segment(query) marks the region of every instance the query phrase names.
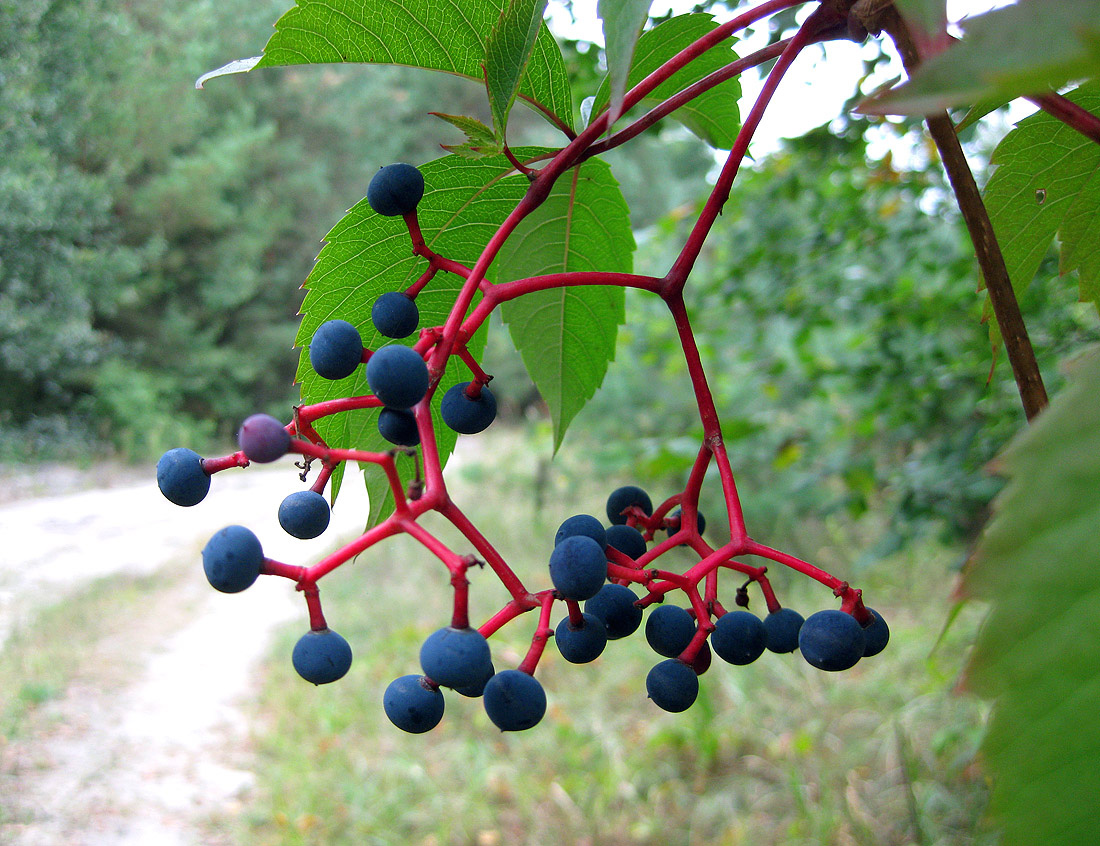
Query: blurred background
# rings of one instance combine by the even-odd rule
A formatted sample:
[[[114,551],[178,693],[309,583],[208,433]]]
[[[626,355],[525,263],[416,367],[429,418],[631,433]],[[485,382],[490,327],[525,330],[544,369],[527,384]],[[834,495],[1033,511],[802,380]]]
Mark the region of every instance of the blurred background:
[[[380,695],[392,677],[415,671],[418,643],[446,617],[447,583],[417,547],[392,540],[326,581],[326,610],[357,653],[349,678],[330,688],[311,688],[293,676],[288,655],[307,618],[277,590],[220,693],[203,686],[214,653],[235,653],[246,634],[225,626],[198,646],[170,641],[199,618],[197,551],[217,526],[275,506],[294,483],[289,465],[226,488],[191,512],[174,511],[149,485],[157,455],[182,444],[209,455],[230,451],[239,421],[257,410],[285,417],[297,397],[293,345],[301,288],[326,231],[362,196],[376,167],[392,161],[427,162],[460,138],[428,111],[487,116],[484,91],[465,80],[398,67],[298,67],[216,79],[197,93],[194,78],[231,59],[258,53],[287,0],[106,3],[102,0],[0,0],[0,526],[13,537],[0,577],[0,831],[23,843],[197,843],[958,844],[995,842],[980,820],[989,788],[975,754],[987,709],[958,686],[982,609],[955,607],[951,586],[1000,484],[984,467],[1024,421],[1010,371],[990,347],[972,250],[919,125],[841,117],[792,139],[766,135],[728,202],[689,287],[688,301],[753,535],[857,582],[895,632],[888,652],[835,679],[790,656],[767,655],[750,668],[712,667],[697,705],[684,715],[662,714],[644,698],[644,677],[653,660],[641,636],[613,644],[593,666],[571,667],[550,650],[540,675],[551,700],[546,721],[523,737],[496,734],[476,701],[449,698],[445,722],[429,736],[405,737],[384,719]],[[674,329],[660,304],[628,290],[627,321],[603,388],[576,420],[555,457],[545,410],[503,331],[492,331],[485,361],[503,410],[491,432],[461,445],[450,473],[457,500],[522,574],[540,582],[546,540],[570,513],[598,513],[617,482],[641,484],[661,499],[681,487],[702,432]],[[637,272],[662,274],[684,238],[716,162],[712,151],[671,122],[609,158],[633,212]],[[1050,393],[1060,386],[1059,363],[1100,337],[1096,313],[1076,302],[1075,280],[1059,278],[1053,254],[1021,300]],[[219,709],[163,756],[183,761],[133,772],[119,739],[102,728],[173,694]],[[88,779],[114,798],[130,789],[152,815],[118,805],[106,823],[74,783],[58,802],[45,786],[81,742],[115,751],[85,759]],[[592,92],[602,75],[599,49],[571,29],[570,4],[553,4],[576,92]],[[826,79],[841,102],[873,88],[890,60],[874,45],[847,45],[856,74]],[[194,684],[159,697],[156,686],[156,656],[193,648]],[[781,600],[808,615],[832,600],[779,573]],[[1008,124],[997,113],[965,138],[979,163]],[[556,143],[539,119],[516,109],[512,143]],[[493,639],[499,666],[522,656],[526,620]],[[36,582],[27,574],[52,559],[61,536],[73,558],[61,577]],[[474,600],[485,615],[500,598],[475,575]],[[335,542],[330,538],[287,552],[312,561]],[[706,486],[701,510],[720,514],[718,484]],[[795,18],[783,17],[753,38],[779,38]],[[168,713],[150,736],[188,723]],[[153,556],[124,538],[138,526]],[[156,797],[132,787],[161,779]],[[341,531],[357,528],[353,502]]]

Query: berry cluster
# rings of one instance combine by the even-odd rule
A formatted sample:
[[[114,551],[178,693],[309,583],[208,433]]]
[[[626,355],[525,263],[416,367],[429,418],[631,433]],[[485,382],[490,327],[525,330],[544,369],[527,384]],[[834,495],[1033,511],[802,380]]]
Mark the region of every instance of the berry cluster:
[[[419,655],[422,674],[400,676],[384,691],[383,708],[394,725],[413,734],[432,729],[444,715],[443,687],[467,697],[482,697],[489,719],[505,732],[532,728],[546,713],[546,693],[533,675],[551,637],[565,661],[580,664],[596,660],[610,641],[624,638],[639,629],[646,608],[645,638],[663,660],[650,669],[645,688],[655,704],[666,711],[681,712],[694,702],[713,653],[730,664],[748,665],[766,650],[787,654],[798,649],[810,664],[825,671],[845,670],[884,649],[890,633],[880,614],[862,604],[861,592],[810,564],[749,538],[710,395],[696,353],[687,359],[707,434],[684,490],[656,505],[642,488],[627,485],[612,492],[606,503],[607,526],[591,514],[572,515],[561,524],[548,557],[549,588],[531,592],[446,493],[430,407],[448,358],[456,355],[470,368],[472,379],[447,389],[438,405],[443,422],[457,433],[474,435],[489,427],[497,413],[487,376],[463,343],[501,300],[481,285],[484,269],[447,266],[467,279],[446,326],[421,328],[415,297],[421,287],[385,293],[375,301],[370,318],[380,335],[400,342],[420,330],[413,346],[393,342],[368,351],[356,326],[337,318],[320,325],[309,344],[309,361],[319,377],[346,380],[364,363],[370,394],[297,407],[289,424],[262,413],[247,418],[240,427],[238,453],[206,460],[187,448],[170,449],[157,464],[158,485],[170,502],[193,507],[207,495],[212,474],[234,466],[271,462],[291,452],[305,458],[303,479],[315,460],[321,468],[310,489],[288,495],[279,508],[279,524],[295,538],[315,538],[327,528],[330,514],[323,493],[335,468],[346,460],[376,466],[386,475],[395,503],[393,514],[335,553],[307,568],[265,558],[259,538],[240,525],[218,531],[202,551],[203,567],[212,587],[231,594],[247,589],[261,574],[289,577],[305,595],[311,626],[294,647],[292,665],[305,680],[321,685],[341,679],[351,667],[352,651],[346,640],[327,626],[317,590],[320,578],[387,537],[406,532],[444,563],[455,595],[450,623],[425,639]],[[405,217],[416,253],[430,257],[420,236],[415,210],[425,191],[423,176],[409,164],[382,167],[368,188],[368,202],[379,215]],[[746,556],[781,563],[824,583],[841,601],[841,608],[818,611],[806,619],[778,602],[763,567],[743,560]],[[328,447],[312,424],[323,417],[366,410],[375,413],[379,432],[395,449],[382,453]],[[468,568],[487,564],[507,588],[511,600],[477,628],[468,618]],[[488,640],[501,627],[531,610],[539,610],[530,648],[517,668],[496,669]],[[714,462],[728,508],[721,542],[713,547],[701,537],[707,523],[697,507],[703,478]],[[456,526],[472,546],[472,554],[459,555],[418,524],[419,516],[434,510]],[[687,350],[695,350],[681,299],[638,277],[634,284],[666,296]],[[406,490],[395,468],[395,456],[406,451],[422,456],[425,476]],[[511,283],[509,296],[577,282],[545,276]],[[667,552],[678,547],[690,548],[698,560],[682,571],[658,567]],[[740,583],[734,595],[740,609],[727,611],[719,600],[720,577],[730,571]],[[745,609],[750,583],[759,586],[769,613],[762,619]],[[467,317],[473,293],[483,292],[482,304]],[[686,608],[664,600],[673,592],[685,596]],[[565,615],[551,626],[555,604],[563,603]]]

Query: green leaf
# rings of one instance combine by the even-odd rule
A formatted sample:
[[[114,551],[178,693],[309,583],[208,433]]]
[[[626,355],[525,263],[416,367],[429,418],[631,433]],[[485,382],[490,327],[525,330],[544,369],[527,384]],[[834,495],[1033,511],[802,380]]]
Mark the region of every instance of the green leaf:
[[[739,100],[741,92],[739,81],[735,78],[714,87],[675,112],[673,116],[699,137],[716,147],[726,149],[732,146],[739,127]],[[634,60],[626,85],[630,88],[684,48],[717,27],[710,14],[689,14],[675,17],[642,34],[635,48]],[[736,60],[731,40],[709,50],[657,87],[642,105],[650,108],[711,73]],[[596,115],[609,106],[610,84],[606,78],[596,94],[591,114]]]
[[[1060,86],[1072,80],[1100,75],[1100,0],[1047,0],[1011,5],[962,21],[966,37],[940,54],[923,63],[910,80],[886,94],[866,99],[855,111],[867,114],[930,114],[953,106],[971,105],[988,98],[1006,100]]]
[[[407,65],[452,73],[482,82],[487,41],[504,8],[505,0],[404,0],[399,4],[389,0],[297,0],[297,5],[281,17],[257,67],[312,63],[355,62]],[[518,87],[519,96],[532,104],[558,126],[572,128],[573,106],[568,77],[562,53],[545,25],[539,29],[529,64]]]
[[[1097,289],[1100,284],[1100,156],[1100,146],[1048,114],[1041,112],[1024,119],[999,143],[990,160],[997,167],[985,188],[984,199],[1014,287],[1022,293],[1033,277],[1056,234],[1061,242],[1060,272],[1079,271],[1082,301],[1097,301]],[[1100,114],[1100,81],[1082,86],[1066,96],[1089,111]]]
[[[453,115],[437,112],[429,113],[451,124],[465,133],[467,140],[463,145],[441,145],[446,151],[468,158],[482,158],[489,155],[501,152],[501,145],[493,131],[479,120],[470,117]]]
[[[319,325],[329,319],[340,318],[357,325],[366,346],[373,349],[392,341],[377,334],[370,318],[370,309],[380,293],[408,288],[426,268],[426,261],[411,254],[408,232],[401,218],[379,217],[364,200],[356,204],[330,232],[305,285],[306,292],[296,344],[306,348]],[[502,155],[473,162],[449,156],[421,165],[427,190],[416,211],[427,245],[454,260],[471,267],[505,217],[525,195],[530,182],[517,174]],[[331,447],[384,451],[393,447],[377,433],[377,410],[347,412],[320,420],[315,427]],[[310,366],[307,348],[302,350],[297,374],[305,404],[370,393],[362,366],[345,380],[331,381],[319,377]],[[462,283],[458,277],[440,272],[417,297],[421,327],[442,325]],[[433,398],[433,417],[442,461],[446,462],[455,445],[457,435],[442,423],[437,406],[448,387],[470,378],[460,360],[452,358]],[[370,526],[389,515],[394,505],[382,471],[373,464],[363,468],[370,499]],[[413,460],[400,456],[398,464],[406,484],[413,471]],[[484,332],[479,332],[469,345],[475,357],[484,345]],[[528,151],[517,150],[517,155],[529,155]]]
[[[617,329],[625,318],[624,291],[621,287],[577,286],[532,293],[503,304],[501,313],[527,369],[550,409],[554,431],[554,449],[559,447],[569,424],[601,384],[609,362],[614,358]],[[546,202],[520,225],[496,259],[497,279],[506,280],[570,271],[630,272],[634,245],[627,206],[609,167],[602,161],[592,159],[559,180]]]
[[[1100,745],[1100,637],[1100,546],[1095,541],[1100,515],[1100,357],[1095,352],[1075,365],[1069,386],[1002,455],[1001,468],[1011,480],[996,501],[995,515],[964,574],[964,594],[992,604],[971,657],[967,673],[968,688],[995,702],[981,752],[994,782],[989,812],[1003,829],[1003,846],[1030,844],[1082,844],[1096,842],[1095,810],[1100,804],[1100,770],[1095,766]]]
[[[610,119],[612,124],[618,119],[634,54],[636,43],[648,18],[648,11],[651,0],[598,0],[597,13],[602,20],[610,93],[609,97]]]
[[[505,7],[486,44],[485,61],[486,85],[493,119],[497,134],[502,140],[506,139],[507,119],[515,98],[521,78],[532,53],[537,36],[541,29],[547,0],[505,0]]]
[[[941,31],[946,27],[947,17],[945,0],[896,0],[896,4],[899,10],[908,22],[922,27],[926,33],[933,34]]]

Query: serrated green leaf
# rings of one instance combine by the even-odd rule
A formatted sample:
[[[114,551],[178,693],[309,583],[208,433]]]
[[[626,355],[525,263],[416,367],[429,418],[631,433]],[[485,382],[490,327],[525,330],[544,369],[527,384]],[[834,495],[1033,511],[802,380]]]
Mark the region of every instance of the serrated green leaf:
[[[549,406],[553,423],[555,451],[559,446],[569,424],[599,386],[614,355],[617,331],[625,316],[625,291],[620,287],[582,286],[550,290],[527,295],[502,305],[502,316],[530,375]],[[500,253],[495,264],[500,281],[568,271],[630,272],[634,245],[628,207],[607,164],[592,159],[559,180],[546,202],[520,225]]]
[[[597,13],[602,23],[610,89],[609,98],[610,120],[613,124],[619,116],[637,41],[648,18],[648,12],[651,0],[598,0]]]
[[[465,143],[458,145],[441,145],[443,149],[453,154],[472,159],[479,159],[501,152],[501,146],[492,130],[480,121],[472,117],[451,115],[437,112],[431,112],[434,116],[438,117],[463,131],[468,139]]]
[[[306,347],[320,324],[335,317],[346,320],[358,327],[365,345],[372,349],[394,342],[377,334],[369,314],[375,298],[387,291],[407,289],[427,267],[424,260],[412,255],[407,230],[401,218],[375,215],[365,200],[358,203],[331,229],[305,286],[306,292],[296,344],[303,347],[297,374],[305,404],[370,393],[362,366],[345,380],[329,381],[313,372]],[[529,184],[502,155],[472,162],[451,155],[420,166],[427,189],[417,209],[422,232],[429,247],[467,266],[474,264],[490,237],[527,191]],[[378,451],[392,448],[377,432],[377,409],[342,413],[317,421],[316,428],[330,446]],[[440,272],[417,298],[421,327],[442,325],[462,284],[458,277]],[[457,437],[440,419],[437,405],[448,387],[471,378],[460,361],[453,357],[431,404],[441,458],[445,463],[454,447]],[[370,498],[370,526],[387,516],[394,505],[382,471],[372,465],[363,469]],[[401,456],[397,463],[406,484],[413,472],[413,460]],[[475,356],[483,349],[485,332],[479,332],[469,345]],[[518,150],[516,155],[530,155],[529,151]]]
[[[739,81],[734,77],[716,86],[675,112],[673,116],[699,137],[716,147],[726,149],[732,146],[739,128],[739,101],[741,90]],[[635,47],[634,58],[627,82],[627,88],[634,85],[678,52],[717,27],[711,15],[702,13],[677,16],[642,34]],[[642,105],[651,107],[737,59],[732,47],[732,40],[709,50],[657,87]],[[591,113],[595,116],[609,106],[610,86],[606,78],[597,92]]]
[[[958,105],[970,105],[986,99],[1007,100],[1057,87],[1070,81],[1100,75],[1100,0],[1048,0],[1013,4],[961,22],[966,36],[947,50],[923,63],[908,81],[884,95],[867,98],[855,111],[867,114],[930,114]]]
[[[970,659],[966,680],[973,691],[994,701],[991,721],[981,748],[993,782],[990,812],[1002,829],[1002,846],[1095,843],[1096,836],[1095,808],[1100,804],[1100,724],[1093,718],[1100,710],[1100,547],[1095,541],[1100,519],[1100,357],[1095,351],[1075,366],[1069,386],[1001,456],[1001,468],[1011,480],[996,501],[995,514],[963,576],[966,595],[990,603],[990,610]]]
[[[485,81],[495,128],[499,138],[506,140],[507,119],[515,98],[520,80],[531,55],[538,34],[543,25],[543,16],[548,0],[505,0],[504,8],[488,39],[485,50]]]
[[[487,41],[500,16],[506,0],[404,0],[399,4],[389,0],[297,0],[296,6],[281,17],[257,67],[312,63],[356,62],[406,65],[447,72],[484,82],[483,67]],[[573,106],[568,76],[562,54],[545,24],[539,30],[529,63],[518,86],[519,95],[560,126],[572,128]]]
[[[1015,290],[1022,293],[1033,277],[1056,234],[1061,242],[1060,272],[1080,271],[1081,299],[1095,301],[1100,275],[1100,146],[1051,116],[1041,112],[1023,120],[999,143],[990,161],[997,167],[987,184],[983,196]],[[1089,111],[1100,114],[1100,82],[1092,82],[1066,96]]]

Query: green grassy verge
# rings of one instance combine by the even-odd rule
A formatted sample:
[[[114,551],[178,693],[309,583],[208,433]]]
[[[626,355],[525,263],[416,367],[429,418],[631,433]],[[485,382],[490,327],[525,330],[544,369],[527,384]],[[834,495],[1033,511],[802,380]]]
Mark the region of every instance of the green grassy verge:
[[[657,660],[641,633],[610,645],[593,665],[569,666],[551,644],[538,673],[550,700],[546,719],[529,733],[503,735],[491,725],[479,702],[449,693],[442,725],[427,735],[409,736],[391,726],[381,708],[382,693],[393,677],[418,671],[417,652],[425,636],[448,621],[449,588],[441,564],[405,537],[387,541],[326,580],[321,588],[330,625],[348,638],[356,655],[350,674],[337,684],[314,688],[296,677],[288,656],[307,619],[283,635],[255,701],[258,786],[252,803],[234,822],[238,841],[260,844],[480,844],[814,844],[984,844],[993,840],[979,825],[988,789],[974,756],[986,712],[980,702],[952,691],[980,613],[967,608],[933,652],[951,603],[951,567],[959,553],[928,546],[887,560],[857,578],[872,604],[889,620],[894,635],[886,652],[836,676],[814,670],[797,655],[766,655],[748,668],[716,663],[701,679],[700,701],[682,715],[664,714],[645,698],[645,675]],[[553,533],[560,520],[577,510],[598,511],[607,492],[585,482],[571,497],[536,508],[538,468],[510,454],[495,462],[510,469],[501,475],[483,465],[465,471],[455,496],[531,586],[542,587]],[[782,601],[806,614],[835,603],[827,591],[779,573],[775,582]],[[517,665],[535,622],[528,616],[511,624],[491,641],[497,669]],[[491,573],[472,573],[473,618],[483,619],[503,597]],[[755,593],[752,611],[763,606]]]

